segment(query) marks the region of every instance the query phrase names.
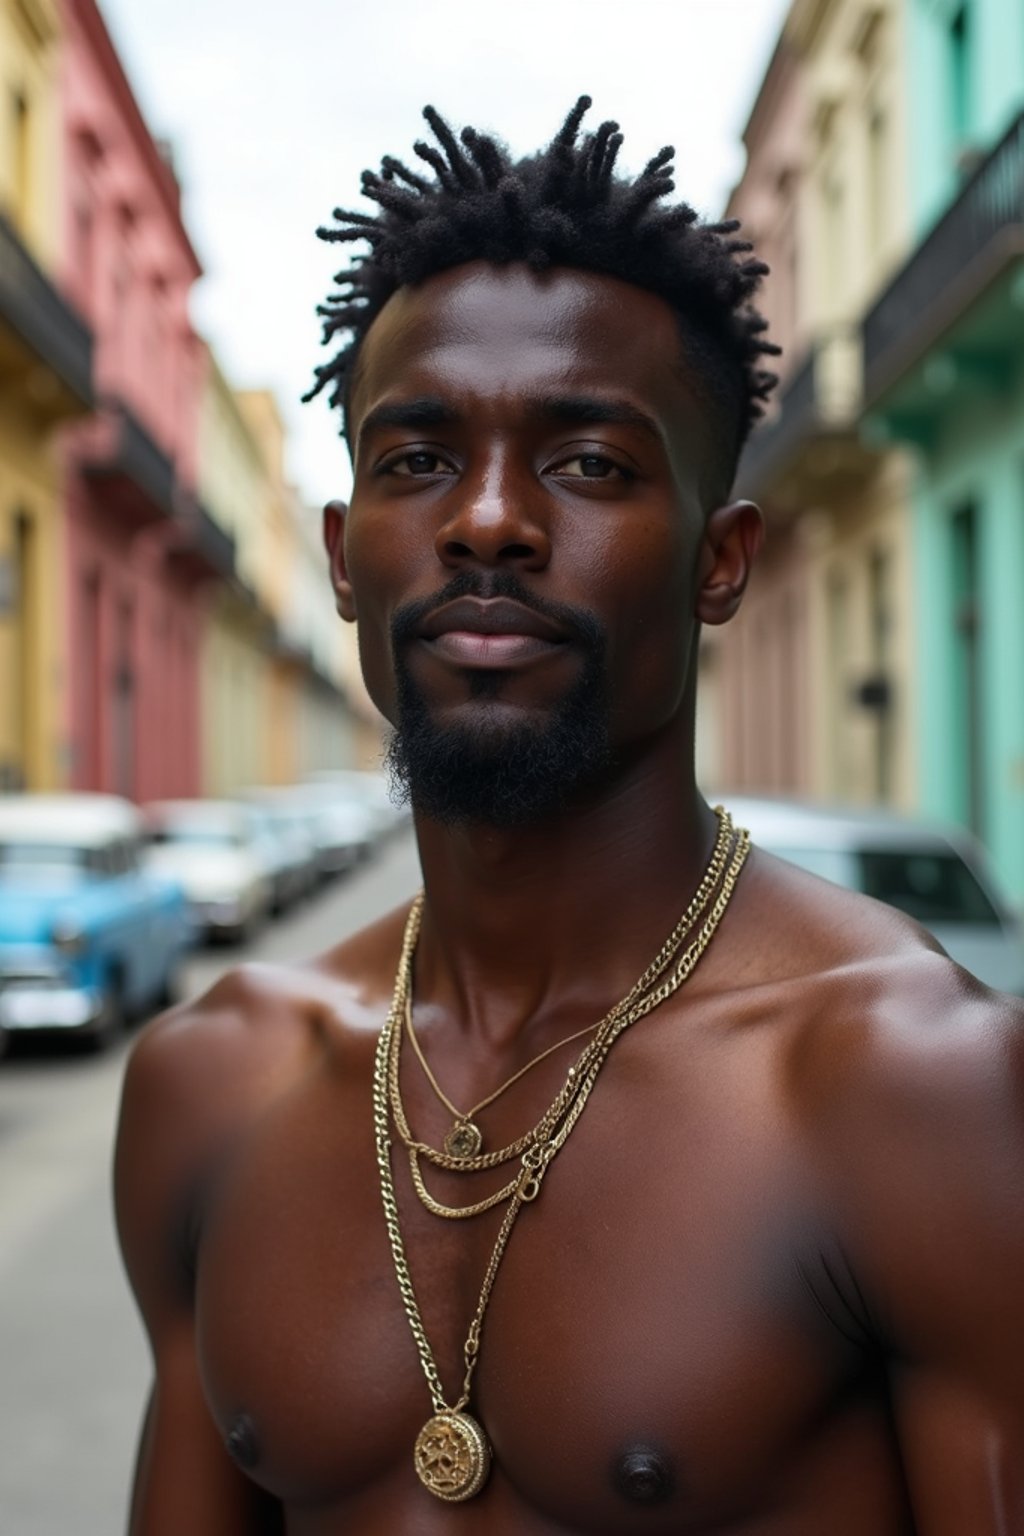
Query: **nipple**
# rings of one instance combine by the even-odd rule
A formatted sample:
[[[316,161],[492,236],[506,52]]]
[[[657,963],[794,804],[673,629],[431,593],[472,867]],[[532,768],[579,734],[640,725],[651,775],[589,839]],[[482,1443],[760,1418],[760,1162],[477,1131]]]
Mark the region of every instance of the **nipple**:
[[[613,1469],[612,1480],[617,1492],[630,1503],[649,1506],[666,1502],[672,1496],[675,1480],[669,1459],[659,1452],[647,1447],[636,1447],[624,1453],[616,1462]]]
[[[234,1420],[225,1438],[225,1446],[230,1457],[242,1470],[251,1470],[260,1460],[260,1449],[254,1426],[250,1418],[244,1414],[240,1414]]]

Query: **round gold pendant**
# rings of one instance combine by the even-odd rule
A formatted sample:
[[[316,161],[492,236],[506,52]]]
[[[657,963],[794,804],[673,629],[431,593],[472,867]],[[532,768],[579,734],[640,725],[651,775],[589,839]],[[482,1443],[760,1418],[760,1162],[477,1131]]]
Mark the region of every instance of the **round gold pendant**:
[[[447,1411],[433,1416],[422,1429],[416,1441],[414,1452],[415,1470],[421,1482],[433,1494],[444,1501],[457,1502],[474,1497],[482,1488],[488,1476],[491,1463],[491,1448],[482,1428],[473,1417],[463,1412]]]
[[[457,1121],[445,1137],[443,1144],[444,1151],[451,1157],[462,1158],[471,1158],[478,1155],[482,1146],[482,1136],[477,1126],[470,1120]]]

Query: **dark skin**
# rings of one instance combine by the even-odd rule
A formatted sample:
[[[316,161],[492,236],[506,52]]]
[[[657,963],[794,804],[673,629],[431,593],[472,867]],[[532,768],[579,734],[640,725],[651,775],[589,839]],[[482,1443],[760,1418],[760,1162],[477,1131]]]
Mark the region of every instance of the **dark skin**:
[[[734,1533],[752,1536],[1005,1536],[1024,1532],[1024,1112],[1024,1009],[967,978],[909,920],[754,852],[712,945],[686,986],[619,1040],[582,1119],[514,1232],[486,1318],[473,1404],[495,1447],[486,1490],[464,1506],[438,1503],[416,1482],[411,1451],[431,1404],[395,1284],[373,1156],[371,1085],[374,1045],[390,1002],[406,910],[398,911],[305,967],[240,969],[148,1030],[128,1068],[117,1160],[118,1213],[126,1261],[154,1348],[155,1388],[143,1436],[131,1527],[134,1536],[338,1536],[342,1533]],[[455,1103],[472,1104],[545,1047],[604,1014],[644,969],[698,885],[715,830],[692,776],[696,631],[736,612],[761,535],[750,504],[710,505],[716,478],[698,379],[687,368],[671,312],[659,299],[616,280],[563,270],[544,278],[479,264],[398,293],[369,331],[351,404],[357,466],[351,510],[329,506],[324,524],[340,613],[359,619],[367,684],[386,715],[395,709],[389,620],[400,605],[435,595],[458,570],[512,568],[537,597],[588,609],[607,629],[614,773],[557,817],[523,830],[416,823],[427,897],[415,974],[416,1027],[436,1074]],[[393,1160],[404,1234],[430,1341],[451,1398],[461,1377],[461,1349],[500,1216],[445,1223],[420,1207],[399,1157]],[[543,718],[574,678],[580,656],[570,644],[507,656],[489,724]],[[436,720],[474,722],[473,657],[415,641],[406,658]],[[563,1081],[573,1047],[540,1065],[480,1117],[491,1146],[513,1139],[536,1121]],[[412,1126],[436,1146],[451,1122],[407,1056],[401,1077]],[[466,1201],[465,1180],[437,1174],[430,1185],[440,1197]],[[394,408],[426,399],[445,408],[404,420]]]

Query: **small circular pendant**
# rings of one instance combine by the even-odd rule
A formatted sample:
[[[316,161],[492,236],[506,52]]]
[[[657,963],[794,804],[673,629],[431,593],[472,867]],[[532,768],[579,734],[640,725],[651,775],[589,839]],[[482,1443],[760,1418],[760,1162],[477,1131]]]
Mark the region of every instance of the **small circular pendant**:
[[[438,1498],[451,1502],[467,1501],[480,1491],[487,1479],[491,1463],[491,1449],[484,1431],[473,1417],[463,1412],[446,1411],[430,1418],[415,1441],[414,1464],[417,1475],[425,1487]]]
[[[482,1146],[482,1135],[477,1126],[470,1120],[457,1122],[445,1136],[443,1144],[444,1151],[451,1157],[467,1159],[478,1155]]]

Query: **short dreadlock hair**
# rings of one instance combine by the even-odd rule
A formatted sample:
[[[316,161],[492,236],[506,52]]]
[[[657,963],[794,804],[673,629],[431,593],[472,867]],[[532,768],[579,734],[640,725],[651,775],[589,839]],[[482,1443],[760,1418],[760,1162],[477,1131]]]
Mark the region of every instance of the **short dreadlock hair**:
[[[768,324],[750,303],[768,267],[751,256],[752,244],[736,237],[739,220],[703,224],[687,203],[663,204],[674,188],[674,147],[663,147],[632,182],[614,173],[623,136],[616,121],[604,121],[595,131],[581,134],[581,123],[592,99],[581,95],[548,148],[516,163],[499,140],[466,126],[458,136],[431,105],[423,110],[437,143],[415,142],[415,154],[434,174],[428,179],[389,155],[383,158],[380,172],[363,171],[362,192],[380,207],[376,214],[335,208],[336,227],[320,227],[318,237],[329,242],[367,241],[370,249],[335,276],[336,289],[316,311],[323,317],[323,344],[346,338],[331,359],[315,369],[315,383],[305,401],[328,389],[330,405],[342,409],[342,429],[347,435],[348,408],[359,350],[375,318],[396,290],[471,261],[522,262],[538,273],[552,267],[576,268],[618,278],[662,297],[676,313],[688,357],[696,364],[717,410],[711,423],[720,451],[721,467],[731,484],[740,450],[778,379],[761,361],[781,350],[763,337]]]

